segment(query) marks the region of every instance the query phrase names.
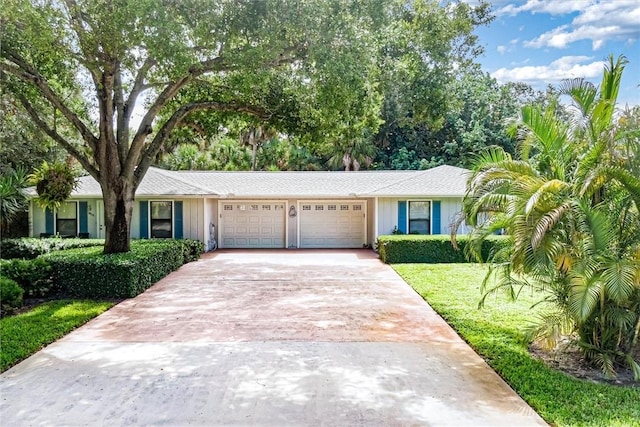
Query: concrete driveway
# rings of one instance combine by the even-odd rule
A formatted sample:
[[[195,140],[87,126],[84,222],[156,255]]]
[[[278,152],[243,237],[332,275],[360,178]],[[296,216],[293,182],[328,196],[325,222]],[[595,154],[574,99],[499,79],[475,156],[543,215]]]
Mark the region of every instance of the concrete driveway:
[[[0,424],[4,426],[41,425],[102,425],[231,426],[250,425],[278,426],[467,425],[545,425],[542,419],[512,391],[394,271],[380,262],[372,251],[236,251],[213,252],[173,273],[138,297],[127,300],[0,376]]]

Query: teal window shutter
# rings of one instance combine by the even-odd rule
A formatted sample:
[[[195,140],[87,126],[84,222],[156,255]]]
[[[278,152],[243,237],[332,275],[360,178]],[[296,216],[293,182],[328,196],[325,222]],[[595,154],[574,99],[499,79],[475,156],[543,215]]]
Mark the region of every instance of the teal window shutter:
[[[407,202],[405,201],[398,201],[398,222],[397,227],[399,232],[406,234],[407,232]]]
[[[54,234],[54,215],[52,210],[48,208],[45,211],[45,230],[47,234]]]
[[[140,219],[140,238],[143,239],[149,238],[149,201],[139,201]]]
[[[174,204],[174,239],[183,239],[183,201],[175,201]]]
[[[432,234],[441,234],[441,201],[432,201]]]
[[[88,233],[88,204],[86,201],[83,201],[79,202],[79,233]]]

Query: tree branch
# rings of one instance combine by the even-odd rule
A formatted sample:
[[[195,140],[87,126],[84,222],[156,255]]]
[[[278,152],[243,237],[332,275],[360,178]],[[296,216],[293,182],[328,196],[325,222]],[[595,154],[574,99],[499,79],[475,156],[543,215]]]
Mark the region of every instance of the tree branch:
[[[145,141],[147,137],[152,131],[152,126],[153,122],[162,108],[184,87],[202,75],[214,71],[227,71],[233,68],[223,57],[219,56],[198,63],[191,66],[185,75],[167,85],[161,94],[158,96],[145,115],[132,141],[123,172],[125,174],[129,174],[138,166],[136,173],[140,169],[139,165]],[[303,44],[291,46],[284,49],[279,53],[278,57],[263,64],[268,67],[274,67],[286,63],[290,63],[298,59],[294,52],[303,52],[307,47]]]
[[[82,137],[91,149],[95,151],[98,139],[85,124],[61,99],[53,90],[42,76],[30,65],[18,55],[8,49],[3,45],[1,51],[14,66],[4,62],[0,62],[0,71],[4,71],[16,77],[22,81],[31,84],[37,88],[41,95],[51,103],[56,108],[62,112],[65,117],[79,132]]]
[[[90,173],[97,181],[100,181],[100,172],[86,155],[77,149],[74,145],[70,143],[51,127],[41,118],[33,105],[28,100],[25,96],[20,93],[16,93],[16,96],[21,104],[37,126],[55,141],[59,144],[74,157],[76,158],[86,171]]]
[[[78,38],[78,44],[83,55],[73,55],[80,63],[84,64],[88,71],[89,71],[96,86],[98,85],[100,80],[96,65],[98,57],[98,51],[89,51],[87,45],[82,41],[86,39],[86,32],[83,26],[81,12],[75,0],[64,0],[70,17],[70,23]]]
[[[145,80],[148,73],[151,68],[157,64],[156,59],[149,57],[143,63],[135,77],[133,85],[124,105],[124,112],[127,118],[130,119],[131,114],[140,93],[154,86],[145,84]]]
[[[148,110],[143,118],[137,131],[132,141],[128,156],[124,168],[124,173],[127,174],[133,171],[139,160],[146,138],[152,132],[152,124],[160,110],[185,86],[195,78],[207,72],[213,71],[217,68],[222,70],[224,67],[222,58],[216,57],[191,66],[186,75],[168,84]],[[137,79],[142,74],[138,73]]]
[[[137,186],[153,161],[153,160],[172,131],[187,115],[195,111],[210,110],[240,112],[250,114],[266,121],[270,116],[267,111],[259,107],[250,105],[230,103],[223,103],[211,101],[186,104],[175,111],[154,137],[152,141],[144,151],[141,156],[141,160],[135,172],[135,186]]]

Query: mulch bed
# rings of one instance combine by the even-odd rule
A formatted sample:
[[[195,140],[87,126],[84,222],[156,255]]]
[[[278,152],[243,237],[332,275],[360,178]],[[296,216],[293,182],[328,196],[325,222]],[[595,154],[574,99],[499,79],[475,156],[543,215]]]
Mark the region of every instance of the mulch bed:
[[[593,382],[625,387],[636,387],[640,388],[640,381],[635,380],[631,369],[626,366],[622,366],[616,367],[616,378],[612,379],[606,378],[599,367],[589,364],[584,358],[578,347],[568,340],[559,343],[555,348],[549,350],[534,342],[529,348],[530,353],[535,357],[543,362],[548,366],[575,378]],[[640,348],[635,351],[634,359],[640,362]]]

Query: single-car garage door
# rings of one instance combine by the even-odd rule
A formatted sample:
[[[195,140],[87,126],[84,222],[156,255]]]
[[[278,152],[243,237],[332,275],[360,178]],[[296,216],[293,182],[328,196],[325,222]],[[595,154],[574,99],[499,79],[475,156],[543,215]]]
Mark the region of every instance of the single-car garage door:
[[[362,201],[341,201],[337,202],[315,201],[301,202],[299,211],[300,217],[300,248],[361,248],[365,242],[366,202]]]
[[[220,242],[220,248],[285,248],[285,227],[284,202],[244,202],[230,202],[220,202],[219,207],[221,227]]]

